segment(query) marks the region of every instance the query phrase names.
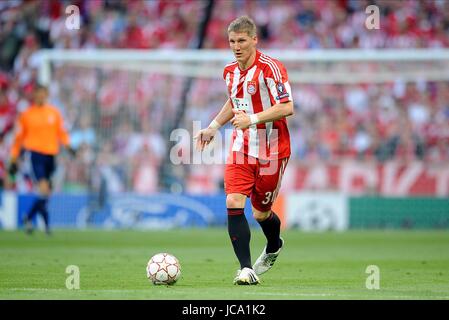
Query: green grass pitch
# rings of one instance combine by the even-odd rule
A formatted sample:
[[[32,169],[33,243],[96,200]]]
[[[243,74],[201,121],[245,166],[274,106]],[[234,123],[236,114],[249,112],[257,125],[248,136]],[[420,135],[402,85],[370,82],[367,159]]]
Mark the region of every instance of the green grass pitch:
[[[57,231],[50,237],[39,232],[29,236],[19,232],[0,232],[0,299],[228,299],[400,299],[449,299],[449,231],[350,231],[342,233],[305,233],[293,230],[282,232],[286,243],[285,248],[272,270],[261,276],[262,283],[257,286],[233,286],[232,281],[238,266],[225,228],[211,229],[190,229],[163,231]],[[145,271],[146,263],[152,255],[159,252],[170,252],[180,259],[182,267],[182,277],[174,286],[154,286],[147,280]],[[80,290],[69,290],[64,286],[68,276],[65,272],[68,265],[77,265],[80,270]],[[368,275],[365,268],[370,265],[377,265],[380,270],[380,289],[368,290],[365,285]],[[264,244],[262,231],[253,229],[251,246],[253,261],[257,258]]]

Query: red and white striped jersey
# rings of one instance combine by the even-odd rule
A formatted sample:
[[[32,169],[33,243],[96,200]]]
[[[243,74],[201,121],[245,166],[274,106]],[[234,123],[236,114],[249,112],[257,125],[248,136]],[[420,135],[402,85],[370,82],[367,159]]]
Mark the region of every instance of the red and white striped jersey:
[[[292,95],[287,73],[283,64],[277,60],[257,51],[255,60],[252,66],[243,71],[239,67],[236,61],[225,66],[223,76],[226,83],[229,97],[234,109],[242,110],[249,115],[259,113],[276,104],[292,101]],[[265,160],[270,159],[282,159],[290,156],[290,138],[286,119],[283,118],[276,121],[253,125],[246,129],[234,129],[231,144],[231,152],[235,151],[243,153],[253,157]]]

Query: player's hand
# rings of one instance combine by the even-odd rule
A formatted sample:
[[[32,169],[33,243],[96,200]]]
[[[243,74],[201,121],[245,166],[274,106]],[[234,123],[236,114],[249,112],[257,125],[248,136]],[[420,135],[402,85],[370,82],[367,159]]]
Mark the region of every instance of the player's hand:
[[[201,130],[195,135],[194,140],[196,140],[196,149],[199,151],[203,151],[206,146],[210,144],[210,143],[213,139],[217,131],[217,129],[210,128],[206,128]]]
[[[70,146],[69,147],[68,145],[67,150],[69,153],[71,157],[75,157],[77,153],[76,149],[75,149]]]
[[[16,161],[11,161],[11,163],[9,165],[8,169],[8,173],[12,176],[13,176],[17,173],[18,169],[18,167]]]
[[[240,110],[231,109],[233,110],[234,116],[231,120],[231,124],[237,129],[244,129],[248,128],[251,124],[251,121],[249,115],[248,115],[244,112]]]

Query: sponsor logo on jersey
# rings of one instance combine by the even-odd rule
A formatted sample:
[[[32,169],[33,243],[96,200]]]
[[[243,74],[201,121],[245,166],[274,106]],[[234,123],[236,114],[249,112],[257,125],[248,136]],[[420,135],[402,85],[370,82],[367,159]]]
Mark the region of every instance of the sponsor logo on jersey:
[[[247,84],[247,91],[250,95],[254,95],[257,91],[257,85],[256,81],[248,81]]]
[[[242,98],[233,98],[232,100],[234,108],[238,110],[248,112],[249,110],[250,104],[248,99]]]

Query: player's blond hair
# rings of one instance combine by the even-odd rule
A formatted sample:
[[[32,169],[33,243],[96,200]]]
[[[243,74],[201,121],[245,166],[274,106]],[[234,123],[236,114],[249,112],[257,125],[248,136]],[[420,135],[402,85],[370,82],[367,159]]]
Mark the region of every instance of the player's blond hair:
[[[237,33],[245,32],[251,37],[253,37],[257,35],[257,29],[256,25],[252,19],[250,17],[246,16],[241,16],[230,23],[228,27],[228,34],[231,32],[239,32]]]

